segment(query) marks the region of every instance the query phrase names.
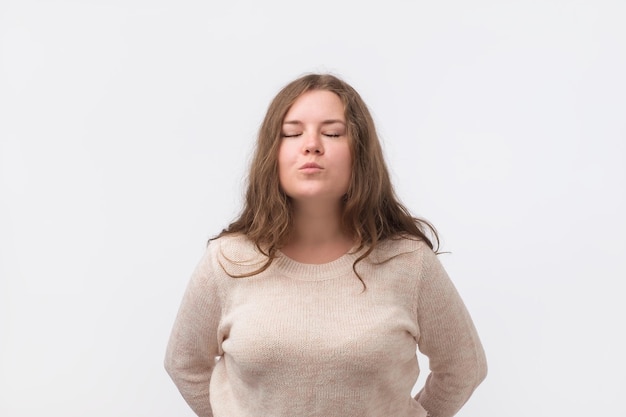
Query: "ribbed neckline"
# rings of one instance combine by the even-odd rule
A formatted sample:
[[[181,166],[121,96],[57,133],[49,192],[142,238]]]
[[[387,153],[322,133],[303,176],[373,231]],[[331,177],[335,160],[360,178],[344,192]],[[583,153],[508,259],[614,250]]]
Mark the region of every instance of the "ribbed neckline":
[[[353,273],[352,266],[363,250],[355,253],[356,247],[337,259],[328,263],[318,264],[307,264],[296,261],[286,255],[282,252],[278,251],[278,256],[274,262],[275,267],[286,276],[294,279],[306,281],[320,281],[333,279]]]

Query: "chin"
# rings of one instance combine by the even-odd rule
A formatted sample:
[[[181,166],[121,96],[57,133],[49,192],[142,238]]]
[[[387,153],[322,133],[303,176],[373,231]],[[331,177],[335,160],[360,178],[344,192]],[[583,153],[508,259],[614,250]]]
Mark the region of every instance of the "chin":
[[[292,200],[300,202],[319,203],[323,202],[327,202],[330,204],[337,203],[341,202],[345,193],[338,194],[336,193],[329,193],[307,192],[303,192],[299,193],[289,193],[287,194]]]

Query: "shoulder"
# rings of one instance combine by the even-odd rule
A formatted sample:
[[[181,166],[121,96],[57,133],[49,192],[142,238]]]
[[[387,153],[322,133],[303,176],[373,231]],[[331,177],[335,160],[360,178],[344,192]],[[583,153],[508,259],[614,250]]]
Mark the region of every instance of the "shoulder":
[[[255,251],[255,245],[248,237],[242,234],[237,233],[233,234],[224,235],[209,241],[208,249],[215,253],[230,254],[235,257],[245,256],[247,254]]]
[[[215,262],[230,275],[246,274],[252,270],[258,269],[267,259],[267,258],[254,243],[246,236],[242,234],[231,234],[219,237],[210,241],[207,250],[207,256],[214,262]]]
[[[423,279],[425,275],[429,275],[434,270],[440,269],[442,267],[437,255],[426,241],[412,236],[400,236],[386,239],[378,244],[374,249],[368,258],[369,263],[376,267],[377,266],[393,273],[419,280]]]
[[[428,244],[423,240],[412,236],[398,236],[396,237],[388,238],[378,243],[371,254],[372,258],[375,262],[383,262],[386,260],[400,257],[401,258],[408,258],[412,259],[424,257],[434,253]]]

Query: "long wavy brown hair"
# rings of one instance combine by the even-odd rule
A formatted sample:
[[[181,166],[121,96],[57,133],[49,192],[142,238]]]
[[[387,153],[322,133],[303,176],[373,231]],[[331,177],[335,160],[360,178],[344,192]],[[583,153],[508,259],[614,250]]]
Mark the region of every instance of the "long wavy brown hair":
[[[429,222],[412,216],[405,206],[400,203],[394,191],[384,159],[382,150],[372,117],[366,105],[356,90],[344,81],[331,74],[308,74],[289,83],[276,95],[269,107],[260,129],[249,173],[244,207],[239,217],[213,239],[232,234],[242,234],[248,237],[267,259],[258,269],[236,277],[245,277],[255,275],[267,269],[277,256],[277,252],[288,242],[293,224],[293,205],[291,200],[283,191],[279,183],[278,166],[278,152],[282,139],[281,135],[284,118],[292,105],[303,93],[313,90],[326,90],[337,94],[343,103],[353,164],[350,185],[343,200],[342,223],[344,230],[358,242],[357,252],[366,247],[363,254],[354,262],[353,269],[359,279],[364,282],[356,270],[356,264],[369,256],[379,242],[389,238],[408,237],[423,240],[432,249],[436,251],[440,241],[435,229]]]

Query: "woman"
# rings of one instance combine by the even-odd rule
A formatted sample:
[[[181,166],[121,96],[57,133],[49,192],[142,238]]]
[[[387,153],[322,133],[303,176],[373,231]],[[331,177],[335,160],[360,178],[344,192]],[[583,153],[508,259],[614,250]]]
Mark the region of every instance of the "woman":
[[[299,78],[282,89],[271,104],[261,128],[248,180],[245,205],[240,217],[211,242],[190,281],[173,328],[166,355],[166,368],[187,402],[199,416],[230,417],[299,416],[342,417],[449,417],[456,413],[486,375],[486,362],[482,346],[467,310],[437,258],[429,234],[437,242],[437,235],[427,222],[413,218],[395,197],[371,115],[355,89],[332,75],[312,74]],[[414,399],[410,393],[419,375],[416,346],[429,358],[431,372],[423,388]]]

